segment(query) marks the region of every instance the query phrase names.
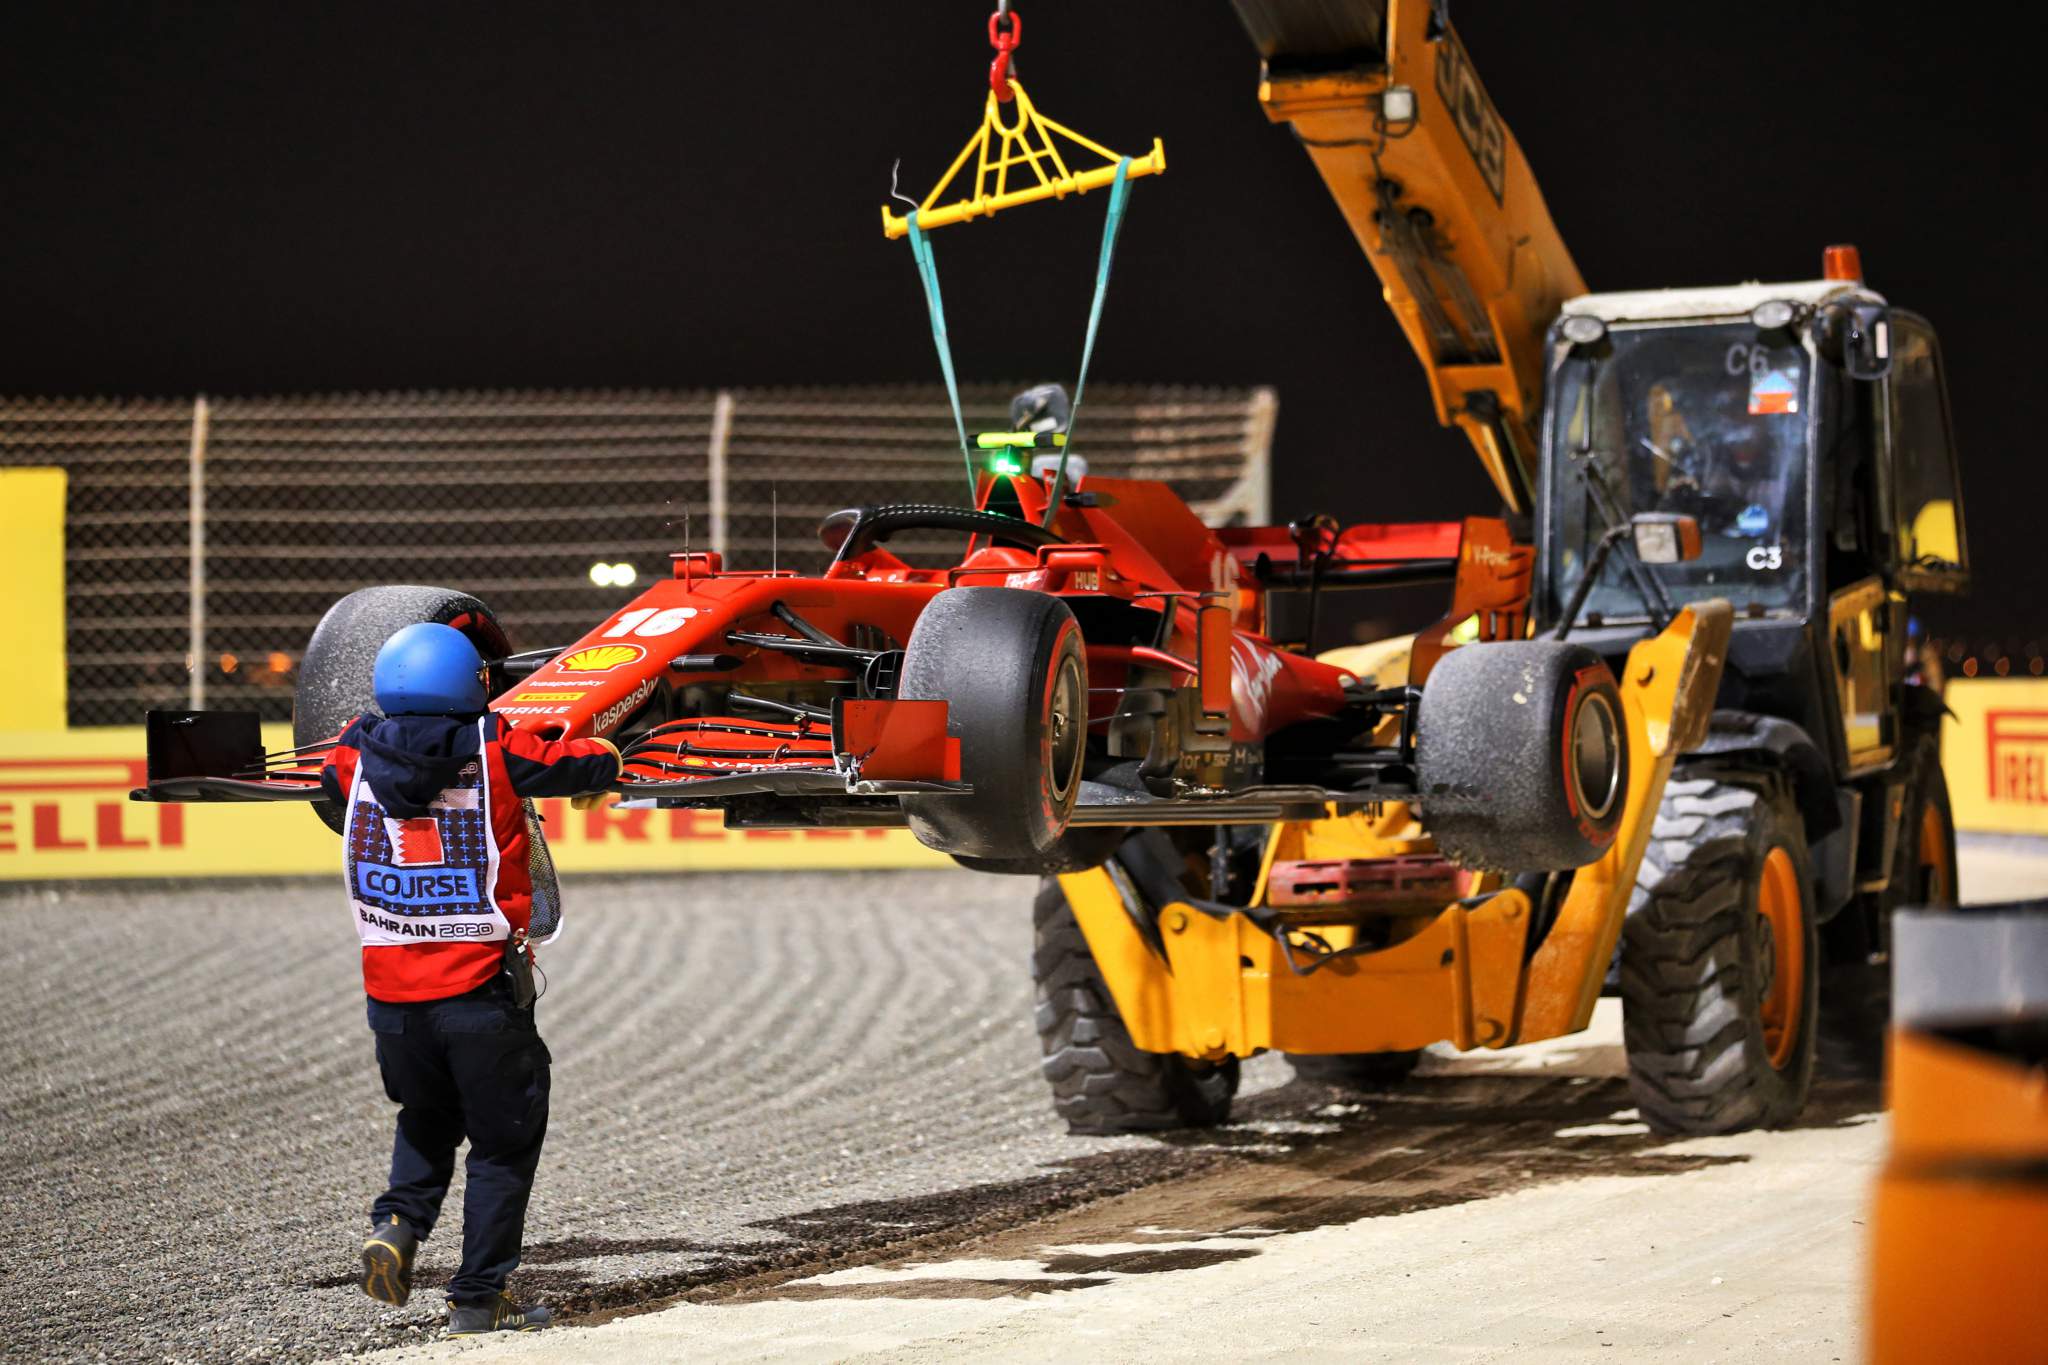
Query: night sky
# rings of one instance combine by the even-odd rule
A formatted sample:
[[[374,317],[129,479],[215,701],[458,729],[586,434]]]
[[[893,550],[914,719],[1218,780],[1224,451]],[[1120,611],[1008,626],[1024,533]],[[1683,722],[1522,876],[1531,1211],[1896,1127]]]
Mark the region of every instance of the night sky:
[[[682,386],[937,380],[908,246],[881,238],[877,213],[900,155],[905,190],[921,196],[979,121],[986,66],[986,3],[348,3],[217,0],[203,4],[15,4],[1,53],[0,390],[15,394],[240,394],[398,388]],[[1927,613],[1937,628],[2017,645],[2048,630],[2030,544],[2045,483],[2036,392],[2041,388],[2044,186],[2038,57],[1991,5],[1453,1],[1452,16],[1591,287],[1609,289],[1814,277],[1824,243],[1857,242],[1872,286],[1931,319],[1942,336],[1964,463],[1977,594]],[[1276,384],[1281,396],[1274,506],[1280,516],[1325,509],[1348,520],[1451,517],[1497,505],[1463,439],[1436,427],[1421,373],[1309,161],[1256,104],[1257,59],[1224,0],[1018,0],[1027,25],[1018,69],[1042,111],[1122,150],[1165,139],[1169,174],[1136,184],[1094,373],[1099,380]],[[961,371],[976,378],[1071,378],[1086,320],[1102,197],[950,230],[936,237]]]

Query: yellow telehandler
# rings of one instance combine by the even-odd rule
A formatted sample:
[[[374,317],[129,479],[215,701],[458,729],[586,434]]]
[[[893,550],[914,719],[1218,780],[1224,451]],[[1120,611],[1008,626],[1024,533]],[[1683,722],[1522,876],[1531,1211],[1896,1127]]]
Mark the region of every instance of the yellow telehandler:
[[[1417,636],[1323,654],[1369,687],[1407,690],[1420,732],[1378,739],[1489,750],[1517,707],[1549,704],[1533,687],[1427,687],[1449,653],[1535,638],[1571,641],[1603,659],[1619,682],[1618,735],[1578,724],[1565,732],[1562,765],[1622,743],[1615,786],[1575,798],[1623,808],[1613,841],[1594,860],[1559,871],[1471,865],[1446,834],[1468,792],[1420,786],[1415,796],[1265,825],[1161,825],[1134,831],[1105,863],[1046,881],[1037,902],[1037,1022],[1056,1105],[1076,1132],[1113,1132],[1216,1123],[1228,1116],[1240,1059],[1278,1048],[1306,1075],[1370,1086],[1402,1077],[1428,1044],[1495,1049],[1584,1030],[1604,986],[1622,995],[1631,1086],[1646,1122],[1665,1132],[1715,1132],[1790,1122],[1803,1106],[1818,1057],[1873,1068],[1886,1020],[1890,910],[1955,899],[1954,838],[1936,740],[1941,704],[1907,650],[1906,594],[1961,590],[1968,566],[1950,420],[1933,330],[1865,287],[1854,248],[1829,247],[1817,281],[1588,295],[1520,149],[1491,103],[1440,1],[1233,0],[1264,61],[1259,99],[1308,153],[1354,232],[1426,374],[1440,420],[1467,434],[1505,508],[1459,527],[1450,611]],[[1297,522],[1283,572],[1245,582],[1274,642],[1312,653],[1318,597],[1372,576],[1342,572],[1334,527]],[[1525,762],[1500,743],[1495,796],[1516,792]]]

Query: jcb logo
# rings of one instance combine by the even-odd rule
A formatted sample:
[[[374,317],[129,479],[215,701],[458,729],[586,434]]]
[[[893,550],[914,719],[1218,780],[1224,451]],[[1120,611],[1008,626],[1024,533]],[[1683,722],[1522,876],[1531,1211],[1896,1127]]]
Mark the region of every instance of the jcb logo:
[[[1500,202],[1504,194],[1506,136],[1503,123],[1486,94],[1455,32],[1447,30],[1436,49],[1435,78],[1438,94],[1451,113],[1461,137],[1494,198]]]

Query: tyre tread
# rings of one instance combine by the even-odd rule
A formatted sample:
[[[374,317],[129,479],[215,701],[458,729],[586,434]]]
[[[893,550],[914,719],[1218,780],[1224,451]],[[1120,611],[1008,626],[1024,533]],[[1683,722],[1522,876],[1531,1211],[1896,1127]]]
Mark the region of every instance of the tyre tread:
[[[1750,885],[1774,836],[1794,839],[1803,857],[1801,827],[1787,795],[1766,775],[1673,776],[1657,815],[1625,923],[1619,974],[1630,1087],[1644,1120],[1660,1132],[1711,1134],[1789,1122],[1803,1105],[1812,1071],[1814,980],[1809,977],[1799,1050],[1783,1074],[1769,1067],[1748,964]],[[1809,961],[1817,947],[1809,937]]]
[[[1225,1121],[1238,1083],[1235,1059],[1203,1072],[1178,1055],[1150,1053],[1137,1047],[1125,1027],[1081,929],[1056,880],[1045,881],[1034,906],[1033,972],[1037,1001],[1033,1017],[1042,1048],[1041,1072],[1052,1088],[1055,1109],[1075,1134],[1107,1135],[1219,1124]]]

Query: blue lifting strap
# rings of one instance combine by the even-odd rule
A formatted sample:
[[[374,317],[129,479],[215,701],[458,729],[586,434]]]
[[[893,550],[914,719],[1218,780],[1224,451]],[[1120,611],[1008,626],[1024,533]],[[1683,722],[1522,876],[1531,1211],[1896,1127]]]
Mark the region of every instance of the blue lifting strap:
[[[1067,460],[1073,448],[1073,430],[1081,410],[1086,380],[1105,300],[1116,242],[1127,204],[1129,156],[1119,160],[1109,200],[1095,286],[1074,397],[1069,416],[1066,441],[1061,449],[1060,460],[1041,524],[1050,528],[1065,491]]]
[[[1110,276],[1115,246],[1127,204],[1130,157],[1120,159],[1111,188],[1095,288],[1066,436],[1043,523],[1051,526],[1066,485],[1067,454],[1072,450],[1072,430],[1079,413]],[[919,223],[917,210],[907,215],[908,235],[927,301],[933,337],[947,389],[971,496],[977,481],[967,437],[933,250]]]
[[[918,224],[919,213],[914,210],[908,216],[908,233],[914,257],[927,300],[932,331],[948,393],[967,477],[970,502],[974,496],[976,480],[973,458],[969,449],[932,247]]]

